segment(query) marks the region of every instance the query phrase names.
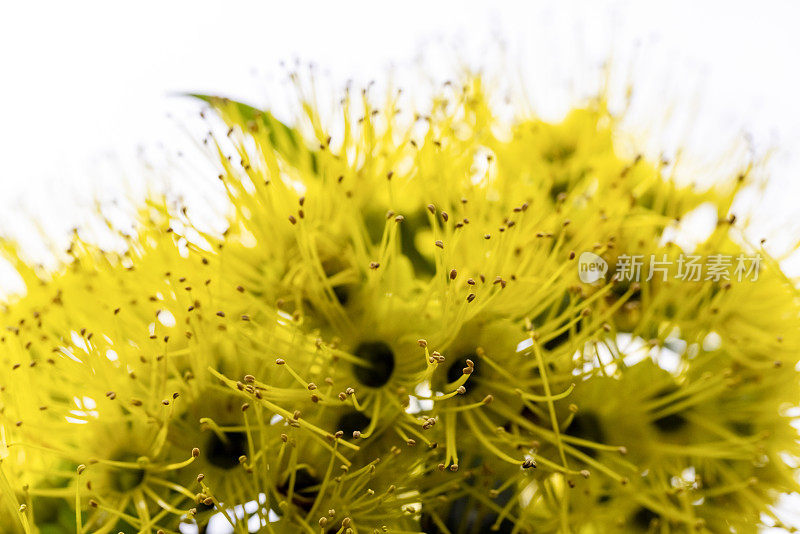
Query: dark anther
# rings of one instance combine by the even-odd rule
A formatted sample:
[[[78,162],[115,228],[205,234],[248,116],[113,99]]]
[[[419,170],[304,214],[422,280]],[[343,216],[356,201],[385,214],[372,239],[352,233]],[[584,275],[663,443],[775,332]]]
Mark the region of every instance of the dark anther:
[[[470,360],[475,364],[469,380],[467,384],[474,384],[474,382],[480,374],[480,365],[479,358],[474,352],[455,359],[452,364],[448,367],[447,374],[447,380],[449,384],[459,379],[463,373],[463,369],[467,367],[466,360]]]

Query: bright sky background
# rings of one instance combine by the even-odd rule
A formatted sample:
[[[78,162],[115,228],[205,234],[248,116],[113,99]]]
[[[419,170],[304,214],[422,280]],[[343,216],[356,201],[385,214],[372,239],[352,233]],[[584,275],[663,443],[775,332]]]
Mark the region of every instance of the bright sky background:
[[[292,2],[172,0],[132,2],[84,1],[6,2],[0,8],[0,234],[21,237],[32,250],[43,249],[41,237],[32,230],[32,220],[59,243],[68,229],[90,216],[94,195],[114,194],[141,183],[148,176],[136,164],[138,152],[157,153],[164,145],[174,152],[192,141],[166,114],[171,111],[179,121],[188,117],[188,103],[169,95],[187,90],[228,94],[262,104],[280,99],[269,93],[284,73],[278,62],[298,58],[315,61],[335,79],[382,77],[392,64],[407,65],[449,45],[462,51],[465,57],[493,61],[491,44],[499,37],[507,44],[506,59],[543,87],[558,91],[561,82],[550,78],[554,71],[579,85],[588,70],[612,55],[620,65],[638,57],[632,80],[651,91],[656,114],[671,104],[693,109],[703,127],[685,140],[696,152],[719,150],[720,142],[746,131],[759,151],[774,148],[771,186],[760,208],[766,216],[758,230],[779,241],[798,236],[800,209],[800,71],[798,67],[800,3],[768,1],[752,2],[551,2],[404,1],[399,3],[355,2]],[[552,68],[538,80],[534,67],[546,59]],[[0,267],[0,294],[13,282]]]
[[[538,2],[412,1],[382,5],[374,2],[269,2],[145,1],[133,2],[8,2],[0,14],[0,234],[26,235],[32,217],[53,236],[85,219],[96,192],[118,189],[123,182],[141,183],[146,174],[130,165],[140,149],[151,154],[163,145],[174,151],[188,144],[191,139],[165,116],[170,111],[180,120],[188,118],[188,102],[169,95],[187,90],[223,93],[263,104],[277,100],[270,90],[275,80],[286,77],[278,62],[297,57],[317,63],[337,79],[382,77],[392,64],[404,65],[452,44],[475,62],[497,62],[497,55],[490,45],[500,37],[507,45],[506,61],[526,73],[536,86],[559,91],[567,82],[554,81],[554,73],[578,85],[608,56],[622,66],[635,59],[633,81],[651,91],[654,113],[674,103],[688,111],[696,103],[702,133],[684,141],[697,151],[720,151],[715,141],[748,131],[759,148],[776,147],[770,221],[786,235],[785,224],[800,214],[795,198],[800,189],[795,174],[800,168],[800,72],[795,55],[800,48],[800,5],[787,2],[610,2],[544,3]],[[536,66],[550,61],[551,69],[537,79]]]

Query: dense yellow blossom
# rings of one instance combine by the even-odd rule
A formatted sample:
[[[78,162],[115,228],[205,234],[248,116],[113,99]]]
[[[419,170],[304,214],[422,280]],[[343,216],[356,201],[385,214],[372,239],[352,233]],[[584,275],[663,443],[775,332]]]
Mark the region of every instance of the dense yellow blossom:
[[[202,97],[228,128],[203,140],[217,161],[230,208],[229,227],[221,236],[201,231],[187,212],[155,198],[145,208],[124,252],[107,252],[75,236],[63,266],[49,273],[27,264],[11,243],[4,250],[25,281],[26,291],[0,308],[0,519],[4,532],[178,532],[180,523],[205,526],[220,511],[236,532],[316,533],[645,532],[756,532],[764,521],[776,521],[772,507],[781,493],[796,491],[797,436],[790,409],[798,403],[799,306],[796,289],[764,251],[741,246],[729,208],[749,179],[749,169],[705,191],[678,183],[668,161],[626,156],[617,146],[618,121],[600,97],[553,124],[534,117],[498,120],[479,77],[457,86],[448,82],[425,110],[402,111],[395,93],[378,102],[365,91],[344,93],[334,117],[323,118],[312,100],[300,98],[302,112],[290,128],[267,112],[221,98]],[[676,263],[685,251],[705,256],[761,253],[755,277],[687,280],[668,274],[627,282],[617,271],[628,257],[652,255]],[[713,206],[717,228],[692,252],[664,240],[666,229],[703,204]],[[601,256],[610,268],[594,285],[579,279],[579,256],[586,251]]]

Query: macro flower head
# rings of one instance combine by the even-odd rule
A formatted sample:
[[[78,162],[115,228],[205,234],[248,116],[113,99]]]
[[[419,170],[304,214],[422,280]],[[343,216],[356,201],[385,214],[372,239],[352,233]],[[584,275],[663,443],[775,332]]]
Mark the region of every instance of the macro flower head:
[[[619,116],[602,93],[555,122],[522,113],[509,118],[498,114],[490,85],[477,74],[437,87],[428,105],[414,109],[399,90],[378,98],[370,86],[329,96],[335,113],[323,113],[312,83],[298,80],[298,112],[288,124],[269,111],[217,96],[197,95],[210,131],[201,144],[212,160],[229,208],[224,232],[211,232],[187,209],[155,196],[141,209],[135,233],[119,233],[123,250],[106,251],[76,234],[60,266],[50,270],[33,267],[11,242],[3,250],[25,282],[26,291],[3,304],[0,344],[0,518],[11,532],[205,532],[212,521],[223,521],[235,532],[316,533],[755,532],[767,521],[780,524],[773,507],[781,494],[797,491],[798,442],[791,408],[798,402],[799,305],[796,285],[764,250],[743,240],[731,211],[736,195],[750,182],[751,165],[724,181],[704,188],[680,181],[671,162],[624,150]],[[686,280],[677,270],[686,255],[738,257],[762,258],[748,277],[713,275]],[[713,231],[692,251],[668,238],[679,221],[706,206],[714,213]],[[590,284],[580,279],[581,254],[589,253],[608,270]]]

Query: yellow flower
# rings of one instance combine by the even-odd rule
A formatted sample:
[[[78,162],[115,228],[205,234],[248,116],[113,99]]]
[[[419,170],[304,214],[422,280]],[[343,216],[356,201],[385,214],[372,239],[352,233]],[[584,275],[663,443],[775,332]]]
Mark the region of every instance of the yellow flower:
[[[539,532],[756,531],[782,493],[796,491],[797,435],[787,408],[797,404],[798,290],[763,251],[743,246],[729,210],[749,171],[706,190],[680,185],[669,163],[626,154],[619,146],[620,118],[611,113],[603,95],[554,123],[527,116],[500,120],[480,76],[442,86],[427,108],[411,109],[398,91],[376,101],[369,91],[346,91],[333,116],[324,116],[300,87],[299,112],[292,127],[246,104],[201,95],[215,113],[205,142],[228,200],[227,230],[219,235],[203,230],[187,211],[154,197],[142,208],[134,235],[121,235],[124,252],[106,252],[75,235],[62,266],[51,273],[28,265],[11,243],[2,248],[24,279],[27,291],[3,306],[0,339],[0,518],[11,532],[178,532],[182,523],[228,522],[235,531],[296,532]],[[752,279],[679,279],[675,266],[686,256],[757,254],[763,258]],[[706,205],[719,219],[708,237],[689,251],[667,241],[678,221]],[[590,253],[607,268],[593,283],[580,279],[581,253]],[[644,257],[639,277],[621,275],[633,257]],[[654,257],[672,266],[649,277]]]

